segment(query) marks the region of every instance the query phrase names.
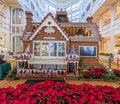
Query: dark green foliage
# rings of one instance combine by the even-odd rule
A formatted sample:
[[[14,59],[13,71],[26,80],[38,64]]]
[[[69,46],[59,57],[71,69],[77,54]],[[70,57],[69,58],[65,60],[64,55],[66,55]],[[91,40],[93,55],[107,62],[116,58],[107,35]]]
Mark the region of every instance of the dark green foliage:
[[[10,55],[14,55],[12,54],[14,53],[9,51],[8,54]]]
[[[106,81],[118,81],[119,80],[119,76],[118,78],[117,75],[114,73],[112,72],[108,72],[104,75],[103,79]]]
[[[8,78],[13,78],[14,80],[18,80],[20,78],[17,76],[16,75],[14,72],[15,71],[9,70],[8,74],[5,76]]]
[[[83,64],[83,58],[80,58],[79,61],[78,66],[82,66]]]
[[[100,55],[109,56],[113,56],[113,54],[111,53],[100,53]]]

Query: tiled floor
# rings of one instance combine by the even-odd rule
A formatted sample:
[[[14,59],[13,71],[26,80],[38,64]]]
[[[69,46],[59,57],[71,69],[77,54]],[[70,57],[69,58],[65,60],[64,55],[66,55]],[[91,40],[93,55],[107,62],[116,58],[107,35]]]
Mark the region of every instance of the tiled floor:
[[[77,81],[71,80],[67,80],[69,81],[65,81],[68,83],[73,84],[85,84],[98,85],[102,86],[107,85],[108,86],[119,87],[120,85],[119,85],[117,81],[117,83],[113,82],[109,82],[99,81],[91,81],[93,80],[89,81],[91,80],[87,81],[88,80],[84,81],[86,80],[82,81],[76,80]]]
[[[77,80],[67,80],[66,83],[75,84],[86,84],[99,85],[101,86],[106,85],[115,87],[119,87],[119,84],[114,82],[110,82],[98,81],[94,81],[90,80],[92,81]],[[18,80],[0,80],[0,88],[5,88],[9,86],[15,87],[19,84],[26,83],[24,82],[28,79],[22,79]]]

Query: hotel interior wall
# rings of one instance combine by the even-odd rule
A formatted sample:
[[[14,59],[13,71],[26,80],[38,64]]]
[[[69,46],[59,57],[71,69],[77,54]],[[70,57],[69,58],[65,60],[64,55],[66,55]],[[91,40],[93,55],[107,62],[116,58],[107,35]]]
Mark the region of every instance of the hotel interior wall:
[[[90,1],[86,0],[82,0],[80,11],[81,11],[80,18],[81,22],[87,20],[85,19],[89,16],[93,16],[94,18],[94,22],[96,22],[99,28],[99,30],[103,38],[101,39],[102,41],[100,43],[100,52],[109,53],[114,53],[114,50],[120,50],[120,46],[118,47],[116,47],[116,43],[117,45],[119,41],[120,43],[120,10],[119,12],[120,8],[120,1],[118,0],[88,0]]]
[[[23,15],[23,22],[21,23],[14,23],[12,22],[16,19],[13,17],[17,15],[19,17],[20,14],[16,12],[14,16],[13,13],[14,9],[15,11],[20,10],[21,7],[17,0],[11,0],[13,1],[6,0],[2,0],[4,1],[0,1],[0,37],[4,38],[3,40],[2,38],[3,44],[2,46],[5,47],[2,49],[7,49],[7,51],[13,51],[11,52],[20,51],[22,46],[20,45],[22,45],[20,40],[20,36],[22,36],[22,33],[25,27],[25,21],[24,12]]]
[[[5,5],[0,2],[0,53],[3,53],[1,51],[5,52],[4,51],[5,48],[9,50],[10,50],[10,11],[9,7]]]

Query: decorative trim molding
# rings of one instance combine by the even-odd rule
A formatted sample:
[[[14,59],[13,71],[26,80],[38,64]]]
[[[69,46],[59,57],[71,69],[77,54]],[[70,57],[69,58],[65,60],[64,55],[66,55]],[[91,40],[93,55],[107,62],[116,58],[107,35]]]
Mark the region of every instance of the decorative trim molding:
[[[42,21],[42,22],[39,26],[31,36],[29,39],[32,40],[42,28],[42,27],[46,26],[50,27],[51,26],[55,26],[60,32],[67,41],[69,41],[69,39],[67,35],[67,34],[64,33],[64,31],[56,21],[54,17],[53,18],[52,14],[49,13]],[[51,22],[51,24],[48,23]]]

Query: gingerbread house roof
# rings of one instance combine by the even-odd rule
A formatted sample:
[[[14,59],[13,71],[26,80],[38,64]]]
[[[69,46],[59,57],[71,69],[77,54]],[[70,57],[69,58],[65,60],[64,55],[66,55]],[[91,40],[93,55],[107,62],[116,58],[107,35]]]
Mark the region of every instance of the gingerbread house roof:
[[[51,13],[48,13],[41,22],[36,22],[38,23],[32,22],[32,28],[31,32],[26,32],[26,28],[25,31],[23,33],[22,40],[24,41],[28,41],[33,39],[42,28],[44,26],[55,26],[68,42],[68,40],[75,41],[85,41],[98,42],[100,39],[100,31],[99,33],[98,28],[96,24],[92,22],[88,22],[88,21],[84,23],[69,23],[71,22],[63,23],[59,23],[57,20],[57,18],[54,18]],[[76,33],[78,30],[79,29],[83,27],[83,28],[86,27],[87,27],[91,29],[91,36],[85,36],[77,34]]]
[[[63,27],[69,35],[69,39],[72,41],[87,41],[96,42],[100,41],[100,33],[96,24],[92,22],[93,23],[89,23],[87,22],[85,23],[61,23],[61,27]],[[76,35],[77,31],[81,28],[85,28],[83,27],[88,28],[90,28],[91,32],[91,36],[85,36],[82,34],[83,35],[77,34]]]
[[[51,13],[48,13],[40,23],[33,23],[32,26],[32,30],[33,31],[29,32],[24,31],[22,38],[23,41],[28,41],[33,39],[42,28],[44,26],[50,26],[48,27],[53,26],[57,27],[57,28],[59,31],[64,37],[68,42],[69,38],[67,32],[63,29],[65,28],[61,27],[60,23],[58,23],[56,19],[53,17]]]

